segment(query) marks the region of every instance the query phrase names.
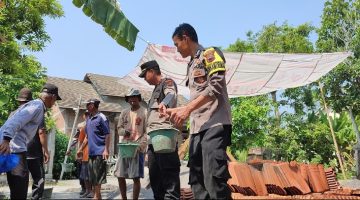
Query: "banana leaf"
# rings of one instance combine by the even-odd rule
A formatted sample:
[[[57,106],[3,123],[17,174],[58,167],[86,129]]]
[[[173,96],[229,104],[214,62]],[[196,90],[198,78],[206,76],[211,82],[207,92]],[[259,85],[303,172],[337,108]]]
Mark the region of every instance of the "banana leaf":
[[[117,43],[131,51],[134,49],[137,36],[139,31],[126,17],[121,10],[117,6],[115,0],[72,0],[73,4],[77,7],[82,9],[83,13],[97,23],[102,25],[104,27],[104,31],[112,37]]]
[[[82,6],[83,6],[84,2],[84,0],[74,0],[72,1],[75,6],[79,8]]]

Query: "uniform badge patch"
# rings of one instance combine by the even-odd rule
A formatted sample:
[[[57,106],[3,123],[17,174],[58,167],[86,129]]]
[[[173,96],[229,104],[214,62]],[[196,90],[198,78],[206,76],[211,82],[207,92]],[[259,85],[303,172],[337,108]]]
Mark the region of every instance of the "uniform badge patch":
[[[137,117],[135,121],[136,126],[137,125],[140,125],[142,120],[140,117]]]
[[[211,49],[207,49],[203,54],[205,63],[206,70],[208,71],[208,75],[210,76],[216,72],[220,72],[225,71],[225,65],[224,61],[217,51],[213,48],[209,48]]]
[[[193,74],[194,81],[199,84],[201,84],[205,82],[206,80],[206,76],[205,69],[194,69]]]
[[[205,76],[205,70],[201,69],[195,69],[193,72],[193,77],[198,77]]]
[[[174,81],[172,79],[169,79],[165,80],[165,82],[168,87],[172,87],[174,85]]]
[[[196,65],[198,65],[202,63],[200,59],[196,59],[195,62]]]
[[[208,49],[210,50],[206,50],[204,53],[204,56],[206,60],[206,62],[210,63],[214,61],[215,59],[215,50],[213,49]]]

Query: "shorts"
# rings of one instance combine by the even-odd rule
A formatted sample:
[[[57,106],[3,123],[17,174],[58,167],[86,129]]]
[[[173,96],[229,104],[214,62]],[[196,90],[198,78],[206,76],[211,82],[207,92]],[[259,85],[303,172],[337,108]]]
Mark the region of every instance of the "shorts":
[[[99,185],[104,184],[106,183],[107,165],[106,160],[102,158],[102,155],[98,156],[89,156],[89,165],[88,163],[89,171],[89,180],[92,185]]]
[[[89,163],[87,161],[83,161],[81,165],[80,178],[81,179],[85,181],[89,181]]]
[[[119,178],[133,179],[134,178],[143,178],[144,176],[144,155],[143,153],[139,153],[133,158],[123,158],[119,157],[116,163],[115,167],[114,176],[118,177]]]

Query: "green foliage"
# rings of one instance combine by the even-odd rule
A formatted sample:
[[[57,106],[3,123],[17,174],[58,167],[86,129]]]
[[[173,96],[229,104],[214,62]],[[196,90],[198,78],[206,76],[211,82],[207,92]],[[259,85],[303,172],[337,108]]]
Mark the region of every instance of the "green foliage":
[[[69,139],[69,137],[65,134],[58,130],[56,130],[55,145],[55,149],[53,173],[53,178],[57,180],[58,179],[60,178],[61,170],[62,170],[61,165],[64,161],[66,150],[67,152],[67,147]],[[72,155],[68,157],[67,163],[73,163],[75,162],[75,158],[74,153]],[[71,173],[64,173],[63,178],[64,179],[69,179],[73,177]]]
[[[325,3],[322,16],[321,27],[317,30],[318,34],[318,39],[316,43],[318,50],[322,52],[347,51],[353,51],[355,58],[359,58],[360,54],[360,48],[359,44],[360,40],[359,23],[360,18],[359,14],[360,8],[360,0],[330,0]]]
[[[268,141],[267,134],[273,130],[281,134],[283,130],[279,129],[275,127],[275,121],[271,115],[272,111],[278,107],[278,102],[272,102],[268,96],[265,95],[257,97],[247,97],[232,99],[231,101],[232,107],[233,127],[231,153],[240,155],[238,151],[246,150],[251,147],[264,146]],[[309,35],[314,29],[314,27],[306,23],[296,27],[292,27],[285,22],[280,27],[275,23],[265,26],[264,26],[262,30],[255,34],[250,31],[247,34],[247,41],[237,40],[234,44],[230,45],[227,51],[238,52],[260,52],[283,53],[308,53],[313,51],[313,46],[309,39]],[[299,144],[292,145],[288,145],[286,151],[302,153],[298,150]],[[305,101],[312,107],[311,95],[305,94],[309,100]],[[277,141],[279,138],[275,137],[273,139],[274,145],[280,145]],[[298,92],[293,92],[293,97],[298,97],[302,90]],[[298,110],[302,110],[302,107],[297,104],[294,104]],[[285,137],[287,137],[287,132],[283,132]],[[276,152],[275,146],[273,146],[273,151]],[[285,152],[285,156],[289,156]],[[291,92],[289,89],[289,95]],[[285,148],[281,148],[283,151]]]
[[[246,150],[250,147],[257,146],[261,146],[264,144],[265,134],[266,127],[269,122],[268,119],[269,112],[271,111],[271,102],[269,98],[265,95],[261,96],[251,97],[243,97],[235,98],[231,99],[232,113],[233,128],[232,135],[232,140],[231,151],[233,154],[238,150]]]
[[[313,83],[306,86],[284,90],[281,102],[272,102],[268,96],[235,98],[231,100],[232,107],[233,127],[231,152],[238,159],[244,160],[250,147],[265,147],[270,150],[273,159],[287,161],[295,160],[299,162],[316,163],[321,163],[328,167],[338,168],[338,162],[327,118],[323,111],[322,101],[319,95],[319,88],[317,83]],[[322,80],[325,84],[326,98],[333,110],[340,114],[334,116],[333,125],[337,142],[348,174],[354,173],[353,147],[356,141],[351,122],[347,114],[343,111],[350,107],[357,116],[360,112],[359,100],[360,92],[360,63],[357,58],[360,49],[359,36],[359,1],[332,0],[326,3],[323,15],[321,28],[317,30],[319,38],[316,44],[319,52],[350,50],[354,52],[354,58],[340,65]],[[262,30],[255,34],[249,31],[245,42],[239,39],[226,50],[236,52],[304,53],[310,53],[314,51],[313,45],[309,40],[310,33],[316,29],[312,26],[306,23],[296,27],[292,27],[285,22],[280,27],[275,23],[264,26]],[[294,112],[287,110],[281,114],[281,121],[277,125],[272,112],[279,106],[293,107]],[[360,121],[358,116],[357,121]]]
[[[36,1],[26,0],[7,0],[4,7],[0,11],[0,34],[3,39],[0,45],[0,70],[5,74],[15,74],[23,72],[25,68],[24,64],[28,62],[29,58],[25,55],[23,51],[42,51],[46,43],[50,41],[50,38],[45,31],[45,24],[43,18],[45,16],[54,18],[62,16],[63,12],[60,4],[55,0],[40,0]],[[30,59],[31,62],[34,59]]]
[[[242,162],[246,162],[247,160],[248,151],[246,150],[235,150],[235,154],[234,155],[237,160],[237,161]]]
[[[26,52],[33,51],[41,51],[50,40],[50,38],[45,31],[45,24],[43,18],[48,17],[55,18],[63,15],[62,9],[57,0],[40,0],[36,1],[26,0],[7,0],[4,7],[0,7],[0,93],[8,98],[8,102],[4,105],[0,111],[0,125],[3,124],[10,112],[19,106],[15,100],[19,90],[25,86],[33,90],[36,98],[36,91],[39,91],[41,87],[45,82],[45,77],[46,69],[37,61],[35,57],[26,54]]]
[[[26,87],[30,88],[34,91],[39,91],[45,82],[45,75],[43,69],[37,68],[38,72],[34,73],[31,72],[22,74],[18,73],[13,75],[7,74],[2,74],[0,77],[0,93],[8,98],[7,102],[0,111],[0,124],[4,123],[11,111],[15,110],[18,106],[16,99],[19,92],[21,88]],[[32,95],[36,98],[36,92]],[[26,69],[37,66],[33,65]]]
[[[333,154],[334,150],[329,129],[320,117],[315,120],[312,118],[313,121],[308,121],[309,118],[305,119],[300,115],[296,114],[285,114],[283,118],[284,123],[282,128],[275,128],[270,131],[266,138],[266,147],[272,149],[276,149],[276,153],[275,158],[278,160],[288,161],[295,160],[301,162],[315,162],[328,163],[335,155]]]
[[[56,128],[56,122],[54,118],[52,117],[52,113],[50,109],[48,110],[47,111],[45,117],[45,124],[47,131],[48,134],[51,130]]]
[[[360,113],[360,103],[359,99],[360,91],[360,24],[360,0],[332,0],[326,2],[323,10],[321,27],[317,31],[319,36],[316,44],[319,52],[351,51],[355,55],[349,59],[327,75],[322,81],[323,81],[327,90],[326,96],[332,108],[338,112],[340,112],[349,108],[353,109],[354,113]]]
[[[0,108],[8,102],[8,97],[6,95],[2,94],[0,94]]]
[[[185,161],[189,161],[189,151],[186,151],[186,153],[183,160]]]
[[[351,108],[355,114],[360,113],[360,101],[358,97],[360,96],[360,59],[353,59],[346,64],[342,64],[332,71],[325,77],[322,80],[326,87],[326,99],[330,105],[335,111],[340,112],[349,108]]]
[[[314,30],[314,27],[307,23],[300,25],[297,27],[292,27],[286,22],[279,26],[274,23],[263,27],[263,30],[262,30],[256,34],[256,41],[255,46],[257,52],[278,53],[309,53],[313,52],[313,46],[309,38],[310,33]]]
[[[234,52],[255,52],[255,48],[254,41],[255,39],[253,34],[250,30],[247,34],[247,41],[245,41],[238,39],[237,40],[234,44],[230,44],[228,48],[227,47],[227,51]]]
[[[315,94],[319,92],[316,82],[308,85],[300,87],[287,89],[282,93],[282,97],[285,97],[285,100],[282,101],[282,105],[288,105],[293,108],[295,113],[304,115],[305,114],[311,112],[313,113],[318,111],[319,109],[319,105],[315,103],[319,101],[319,97]]]
[[[325,89],[326,101],[329,102],[329,106],[338,113],[350,110],[357,116],[360,112],[360,103],[359,99],[360,91],[360,20],[360,0],[330,0],[325,3],[325,5],[322,16],[321,26],[317,31],[319,36],[316,44],[318,51],[322,52],[353,51],[353,56],[348,59],[333,70],[326,76],[322,80]],[[341,120],[338,124],[339,120],[335,119],[334,124],[341,154],[344,160],[344,167],[347,172],[353,173],[355,163],[352,156],[354,153],[352,149],[356,141],[354,131],[352,131],[350,125],[344,125]],[[345,118],[342,113],[341,118]]]

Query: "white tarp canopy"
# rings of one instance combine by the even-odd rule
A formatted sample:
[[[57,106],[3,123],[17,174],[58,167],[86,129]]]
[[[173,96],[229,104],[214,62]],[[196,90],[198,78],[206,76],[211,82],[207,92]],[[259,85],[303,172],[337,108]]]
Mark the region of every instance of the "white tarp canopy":
[[[306,54],[265,53],[240,53],[224,52],[227,67],[226,76],[228,92],[230,97],[249,96],[259,95],[282,89],[298,87],[314,82],[326,74],[352,54],[348,52],[328,53]],[[150,44],[147,48],[138,65],[135,69],[121,79],[122,84],[128,85],[130,87],[136,87],[141,90],[150,90],[154,89],[146,83],[143,79],[138,77],[141,71],[139,65],[150,60],[155,60],[159,63],[163,76],[173,78],[178,85],[179,93],[189,98],[189,89],[185,86],[186,78],[187,64],[190,58],[183,59],[174,47]]]

